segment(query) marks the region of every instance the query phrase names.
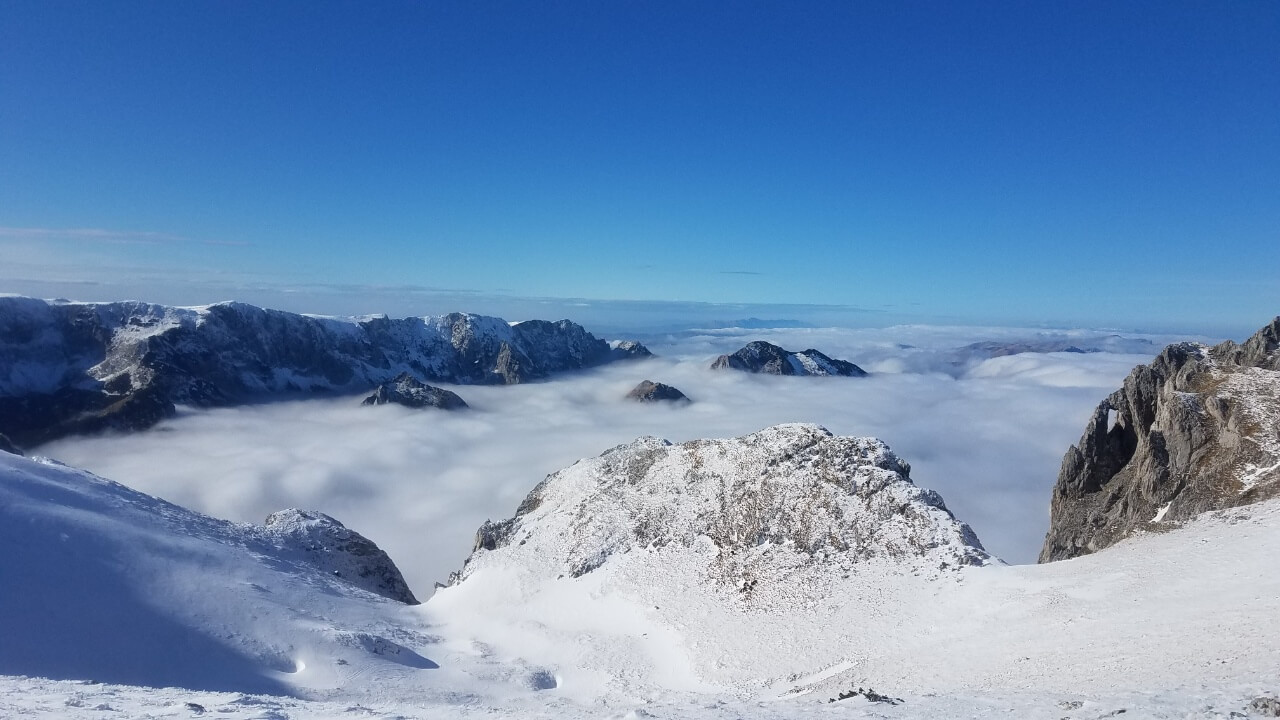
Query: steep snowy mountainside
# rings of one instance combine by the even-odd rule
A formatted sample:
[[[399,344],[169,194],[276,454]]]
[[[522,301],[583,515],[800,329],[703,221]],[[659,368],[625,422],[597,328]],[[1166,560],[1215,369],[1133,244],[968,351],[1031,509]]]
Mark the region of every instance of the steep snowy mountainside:
[[[418,379],[465,384],[513,384],[642,354],[639,345],[622,354],[571,321],[527,321],[511,325],[497,318],[456,313],[438,317],[394,319],[379,317],[356,319],[312,317],[232,302],[196,308],[175,308],[137,303],[82,304],[49,302],[18,297],[0,297],[0,432],[27,447],[66,434],[147,427],[174,412],[174,403],[208,406],[231,405],[272,394],[363,391],[407,373]]]
[[[1040,558],[1043,563],[1101,550],[1138,529],[1171,526],[1205,511],[1248,504],[1280,494],[1280,316],[1241,345],[1230,341],[1211,347],[1187,342],[1167,347],[1150,364],[1136,367],[1119,389],[1098,405],[1079,443],[1066,452],[1052,498],[1051,523]]]
[[[265,526],[239,525],[209,518],[101,478],[48,461],[5,454],[0,458],[0,633],[0,673],[149,685],[278,693],[341,685],[346,672],[390,662],[398,673],[406,667],[427,668],[434,664],[405,645],[429,646],[428,636],[412,627],[400,601],[414,601],[393,563],[372,543],[324,515],[293,510],[276,514]]]
[[[799,375],[863,377],[867,374],[864,370],[851,362],[831,358],[814,349],[793,352],[764,341],[753,341],[733,353],[719,356],[712,362],[711,369],[730,369],[776,375]]]

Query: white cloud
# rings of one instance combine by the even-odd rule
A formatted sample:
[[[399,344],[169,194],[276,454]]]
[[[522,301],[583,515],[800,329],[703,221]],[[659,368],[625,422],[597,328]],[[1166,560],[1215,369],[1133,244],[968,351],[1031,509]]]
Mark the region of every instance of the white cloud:
[[[838,434],[879,436],[912,465],[916,483],[938,490],[958,517],[972,525],[990,550],[1011,562],[1033,562],[1047,525],[1050,493],[1063,452],[1077,440],[1093,407],[1148,355],[1078,354],[1019,355],[969,363],[959,377],[935,370],[953,368],[954,347],[979,339],[1026,336],[1028,331],[910,327],[873,330],[714,331],[654,343],[659,359],[614,365],[544,383],[504,387],[453,387],[473,408],[460,413],[359,406],[360,397],[295,401],[212,411],[188,411],[148,432],[123,436],[66,440],[41,448],[40,452],[218,517],[259,522],[271,511],[293,506],[322,510],[375,540],[391,554],[421,597],[462,563],[482,520],[509,517],[526,493],[548,473],[645,434],[676,440],[739,435],[781,422],[817,422]],[[713,357],[759,337],[795,350],[810,347],[883,371],[899,365],[919,372],[882,372],[862,379],[770,377],[707,369]],[[696,402],[684,408],[637,405],[622,398],[642,378],[675,384]]]

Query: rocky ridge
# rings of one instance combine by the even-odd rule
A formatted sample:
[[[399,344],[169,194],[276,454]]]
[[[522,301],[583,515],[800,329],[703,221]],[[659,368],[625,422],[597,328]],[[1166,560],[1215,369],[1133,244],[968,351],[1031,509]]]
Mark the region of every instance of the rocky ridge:
[[[67,434],[147,427],[174,413],[174,403],[221,407],[281,393],[360,392],[407,373],[419,379],[464,384],[512,384],[545,378],[555,373],[584,368],[622,358],[646,356],[649,352],[636,342],[611,346],[573,322],[534,320],[510,324],[498,318],[457,313],[436,317],[386,318],[324,318],[264,309],[240,303],[224,303],[194,308],[178,308],[134,302],[89,304],[46,301],[20,297],[0,297],[0,432],[27,447]]]
[[[1052,496],[1051,524],[1039,559],[1044,563],[1102,550],[1138,530],[1157,530],[1207,511],[1248,504],[1280,494],[1280,316],[1241,344],[1229,341],[1213,347],[1190,343],[1167,346],[1150,364],[1135,368],[1121,387],[1098,405],[1080,441],[1066,452]]]
[[[908,466],[876,438],[836,437],[818,425],[779,425],[740,438],[673,443],[647,436],[550,475],[532,491],[509,520],[487,522],[478,530],[474,552],[452,582],[459,582],[486,565],[544,567],[548,574],[574,578],[616,562],[662,567],[693,566],[703,582],[747,596],[778,583],[799,584],[813,578],[848,572],[865,563],[887,564],[897,569],[935,572],[991,561],[971,528],[955,520],[937,494],[912,484]]]
[[[363,405],[397,404],[412,408],[423,408],[432,407],[447,410],[463,409],[469,406],[459,395],[451,391],[422,383],[408,373],[403,373],[393,381],[380,384],[373,393],[363,401]]]
[[[733,353],[719,356],[712,362],[711,369],[732,369],[755,373],[778,375],[862,377],[868,374],[855,364],[843,360],[833,359],[814,349],[793,352],[764,341],[753,341]]]
[[[626,398],[641,402],[666,402],[687,403],[691,401],[683,392],[673,386],[648,380],[644,380],[627,393]]]
[[[354,586],[399,602],[414,605],[419,603],[409,588],[399,570],[389,556],[374,543],[328,515],[314,511],[288,509],[270,514],[258,531],[258,535],[270,542],[281,552],[295,553],[301,561]]]

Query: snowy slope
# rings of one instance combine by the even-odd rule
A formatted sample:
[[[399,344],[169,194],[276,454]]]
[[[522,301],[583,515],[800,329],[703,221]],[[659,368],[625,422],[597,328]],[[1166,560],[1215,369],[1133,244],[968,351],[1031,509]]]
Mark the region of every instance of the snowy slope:
[[[81,718],[197,715],[234,718],[441,717],[875,717],[908,718],[967,717],[1226,717],[1280,687],[1280,576],[1272,570],[1280,548],[1280,501],[1205,514],[1170,532],[1141,533],[1094,555],[1042,566],[948,563],[945,558],[981,558],[959,523],[906,480],[905,465],[875,440],[831,437],[810,426],[785,426],[741,439],[669,445],[647,438],[566,469],[541,486],[505,544],[478,552],[460,582],[413,608],[358,589],[282,547],[262,528],[216,521],[74,469],[0,454],[0,715]],[[903,553],[861,552],[840,560],[828,540],[800,548],[798,518],[749,510],[751,494],[792,508],[798,489],[819,493],[810,510],[840,508],[850,527],[887,520],[885,539],[933,539]],[[734,569],[753,568],[758,580],[748,593],[729,576],[708,572],[719,553],[703,539],[684,544],[685,533],[716,527],[716,517],[698,515],[712,496],[667,497],[697,456],[701,473],[725,475],[728,486],[751,490],[729,506],[727,531],[757,525],[756,545],[739,532]],[[924,514],[919,525],[877,515],[880,494]],[[639,540],[636,520],[665,505],[672,513],[665,530]],[[904,701],[898,705],[829,698],[861,686]],[[608,549],[602,563],[573,577],[574,560]],[[654,461],[644,470],[633,461],[647,451]]]
[[[208,518],[84,472],[3,453],[0,464],[0,608],[0,672],[140,684],[281,693],[296,687],[320,688],[344,684],[346,676],[387,662],[406,669],[432,667],[432,661],[400,645],[407,639],[421,646],[430,639],[411,624],[406,606],[353,586],[360,578],[333,547],[318,564],[312,552],[320,535],[314,532],[317,517],[292,511],[283,513],[268,527],[239,525]]]

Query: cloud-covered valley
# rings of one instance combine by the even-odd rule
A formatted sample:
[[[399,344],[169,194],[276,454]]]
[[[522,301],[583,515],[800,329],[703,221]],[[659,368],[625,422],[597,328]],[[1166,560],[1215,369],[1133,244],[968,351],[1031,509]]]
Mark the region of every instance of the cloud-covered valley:
[[[645,434],[676,441],[739,435],[781,422],[815,422],[838,434],[879,436],[912,465],[915,483],[940,491],[956,516],[972,525],[991,552],[1013,563],[1033,562],[1047,526],[1049,495],[1064,450],[1076,441],[1095,403],[1114,389],[1135,364],[1148,361],[1169,338],[1126,338],[1081,332],[1046,335],[1021,329],[912,327],[869,330],[815,329],[694,331],[644,339],[659,358],[619,363],[545,382],[503,387],[452,386],[472,407],[457,413],[386,406],[362,407],[358,396],[277,402],[238,408],[184,411],[146,433],[63,440],[37,449],[41,453],[215,516],[259,523],[270,512],[290,506],[321,510],[376,541],[394,557],[420,598],[462,564],[481,521],[509,517],[521,500],[546,474]],[[760,338],[796,351],[811,347],[862,366],[873,374],[860,379],[759,376],[707,369],[713,357]],[[978,341],[1028,341],[1103,345],[1108,352],[1025,353],[992,357],[991,347],[965,348]],[[675,385],[695,401],[683,407],[637,404],[622,397],[643,378]]]

